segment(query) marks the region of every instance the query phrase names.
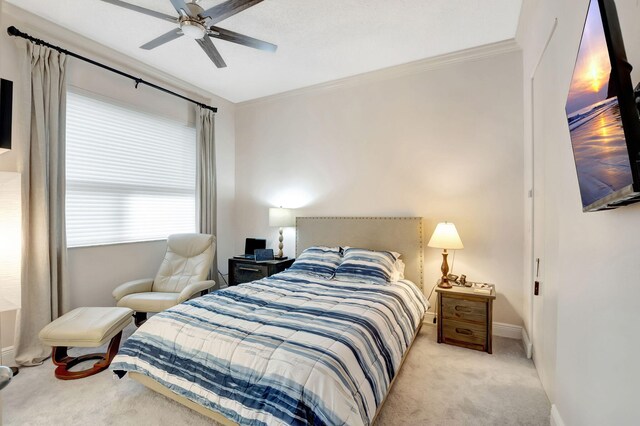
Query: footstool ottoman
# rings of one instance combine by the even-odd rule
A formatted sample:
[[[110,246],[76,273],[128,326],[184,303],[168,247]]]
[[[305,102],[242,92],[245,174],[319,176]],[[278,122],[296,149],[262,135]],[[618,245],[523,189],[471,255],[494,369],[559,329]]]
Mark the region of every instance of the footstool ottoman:
[[[57,367],[55,371],[55,377],[62,380],[68,380],[84,378],[100,372],[107,368],[118,351],[123,329],[130,323],[133,313],[131,309],[123,307],[84,307],[75,309],[55,320],[42,329],[39,335],[41,342],[52,347],[52,360]],[[68,356],[67,351],[68,347],[98,347],[110,340],[107,353],[95,353],[73,357]],[[94,359],[100,359],[91,368],[80,371],[71,372],[69,369],[81,362]]]

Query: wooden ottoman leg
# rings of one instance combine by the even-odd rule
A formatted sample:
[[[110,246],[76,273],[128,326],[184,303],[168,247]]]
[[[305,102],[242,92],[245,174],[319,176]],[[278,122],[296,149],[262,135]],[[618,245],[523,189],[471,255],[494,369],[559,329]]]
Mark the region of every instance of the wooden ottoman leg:
[[[90,376],[105,370],[110,364],[117,353],[121,340],[122,330],[117,335],[113,337],[109,344],[107,353],[95,353],[74,357],[68,356],[67,347],[54,347],[52,353],[53,362],[57,367],[55,371],[55,377],[62,380],[71,380],[78,379]],[[69,369],[82,362],[94,359],[99,359],[91,368],[79,371],[71,372]]]
[[[147,313],[145,312],[135,312],[134,315],[134,322],[137,328],[138,327],[139,327],[145,323],[147,319]]]

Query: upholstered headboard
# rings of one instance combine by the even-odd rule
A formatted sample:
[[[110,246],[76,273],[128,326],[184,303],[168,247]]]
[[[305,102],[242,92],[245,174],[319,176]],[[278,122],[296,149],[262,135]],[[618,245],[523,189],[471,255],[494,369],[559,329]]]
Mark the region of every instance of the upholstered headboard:
[[[312,246],[348,246],[378,250],[395,251],[402,254],[401,258],[405,264],[405,277],[421,288],[423,284],[423,237],[422,218],[416,217],[297,217],[296,222],[296,256],[300,255],[303,250]]]

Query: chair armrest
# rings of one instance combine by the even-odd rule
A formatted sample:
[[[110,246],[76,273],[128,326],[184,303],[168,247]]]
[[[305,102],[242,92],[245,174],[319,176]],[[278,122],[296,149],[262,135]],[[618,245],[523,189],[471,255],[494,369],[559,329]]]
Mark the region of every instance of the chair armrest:
[[[150,278],[146,278],[128,282],[120,285],[113,290],[112,294],[114,298],[118,301],[127,295],[136,293],[151,292],[154,280]]]
[[[196,294],[205,290],[207,290],[216,286],[216,282],[212,280],[197,282],[189,284],[184,288],[180,294],[178,299],[178,303],[181,303],[191,298]]]

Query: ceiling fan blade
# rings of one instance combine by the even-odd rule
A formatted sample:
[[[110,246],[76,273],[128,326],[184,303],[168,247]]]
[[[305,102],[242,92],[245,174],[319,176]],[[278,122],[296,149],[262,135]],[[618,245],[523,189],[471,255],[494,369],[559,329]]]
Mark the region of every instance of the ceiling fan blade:
[[[175,17],[158,12],[139,6],[128,3],[123,1],[117,0],[101,0],[101,1],[124,8],[140,13],[150,16],[165,20],[174,23],[178,22]]]
[[[214,33],[210,33],[208,36],[223,40],[253,48],[265,51],[275,52],[277,49],[277,45],[254,38],[228,30],[218,27],[213,26],[209,29]]]
[[[209,37],[205,35],[205,37],[201,39],[197,39],[196,41],[209,57],[216,66],[218,68],[222,68],[226,67],[226,64],[221,56],[219,52]]]
[[[187,5],[184,0],[170,0],[172,4],[176,10],[180,15],[182,15],[181,11],[185,11],[183,12],[188,16],[189,16],[193,17],[191,11]]]
[[[145,50],[150,50],[155,48],[170,41],[177,39],[183,35],[180,29],[178,28],[173,30],[160,36],[139,47]]]
[[[207,25],[213,25],[238,13],[263,1],[264,0],[229,0],[204,11],[202,15],[209,18],[207,21]]]

